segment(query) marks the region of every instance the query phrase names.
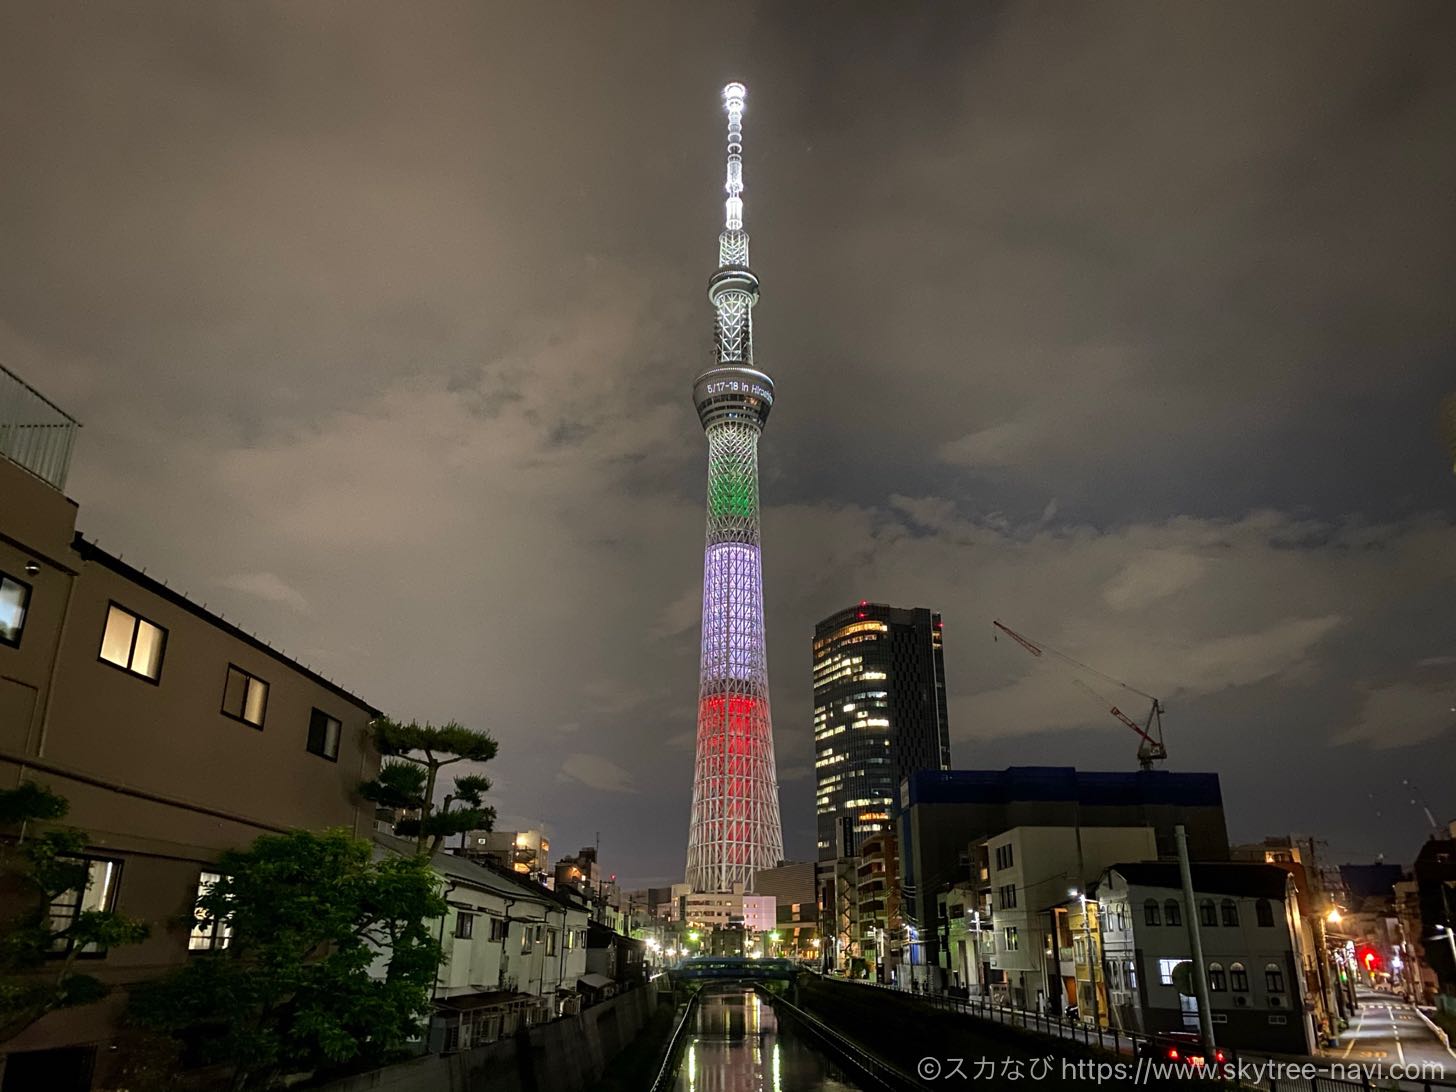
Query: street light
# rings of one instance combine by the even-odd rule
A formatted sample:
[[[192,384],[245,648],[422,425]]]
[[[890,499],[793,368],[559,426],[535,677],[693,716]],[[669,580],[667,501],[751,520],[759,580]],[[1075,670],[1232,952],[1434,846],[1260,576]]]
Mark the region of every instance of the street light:
[[[1343,918],[1341,913],[1338,907],[1332,907],[1326,916],[1326,919],[1329,923],[1338,925],[1342,922]]]
[[[1068,890],[1069,897],[1080,899],[1083,918],[1084,938],[1089,975],[1089,985],[1092,1014],[1094,1028],[1101,1025],[1098,1004],[1096,968],[1098,961],[1090,927],[1090,914],[1086,894],[1075,887]]]

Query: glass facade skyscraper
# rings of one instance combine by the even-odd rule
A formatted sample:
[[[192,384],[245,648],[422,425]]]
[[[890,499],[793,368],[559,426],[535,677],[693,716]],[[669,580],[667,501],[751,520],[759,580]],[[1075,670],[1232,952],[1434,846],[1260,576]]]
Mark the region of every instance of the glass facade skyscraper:
[[[822,861],[855,854],[863,840],[889,828],[900,783],[914,771],[950,769],[941,615],[924,608],[899,608],[883,604],[863,602],[826,618],[816,626],[813,644],[814,716],[818,858]]]

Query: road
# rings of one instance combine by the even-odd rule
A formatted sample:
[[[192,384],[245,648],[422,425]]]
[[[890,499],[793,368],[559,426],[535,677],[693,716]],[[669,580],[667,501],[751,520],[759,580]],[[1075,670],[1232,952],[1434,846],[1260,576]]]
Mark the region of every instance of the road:
[[[1400,1063],[1408,1065],[1429,1063],[1441,1066],[1444,1073],[1456,1078],[1456,1056],[1447,1049],[1408,1003],[1394,995],[1361,989],[1358,993],[1359,1008],[1350,1026],[1340,1037],[1338,1046],[1327,1050],[1327,1056],[1341,1061],[1389,1065]]]

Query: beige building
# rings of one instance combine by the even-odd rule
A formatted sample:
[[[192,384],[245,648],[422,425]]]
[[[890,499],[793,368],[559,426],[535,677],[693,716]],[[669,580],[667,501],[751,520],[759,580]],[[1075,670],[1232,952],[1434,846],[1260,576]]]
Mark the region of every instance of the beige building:
[[[341,826],[369,836],[374,818],[354,790],[379,767],[365,729],[377,710],[352,694],[75,533],[77,506],[62,492],[75,424],[7,371],[0,372],[0,788],[35,780],[70,801],[66,823],[88,832],[92,880],[82,897],[66,900],[59,913],[108,907],[151,923],[150,939],[87,960],[86,971],[119,986],[160,974],[226,938],[189,932],[184,920],[202,881],[222,851],[247,845],[262,833]],[[51,1014],[0,1047],[0,1089],[38,1087],[33,1074],[46,1074],[45,1088],[85,1088],[105,1080],[106,1045],[125,998],[122,988],[100,1005]]]
[[[1156,859],[1156,837],[1152,827],[1020,826],[985,839],[983,851],[987,866],[983,887],[985,909],[990,928],[979,956],[984,959],[988,951],[990,970],[1002,972],[1007,1004],[1059,1014],[1070,1004],[1081,1003],[1083,1016],[1091,1016],[1084,985],[1078,988],[1077,959],[1082,942],[1081,896],[1106,866],[1120,860]],[[974,980],[970,966],[976,955],[961,951],[954,953],[953,964],[967,982]],[[1078,925],[1074,930],[1068,916],[1075,911]]]
[[[490,859],[510,870],[530,876],[542,876],[550,873],[549,857],[550,843],[540,829],[517,831],[474,830],[463,835],[463,846],[459,851],[461,855],[474,859]]]

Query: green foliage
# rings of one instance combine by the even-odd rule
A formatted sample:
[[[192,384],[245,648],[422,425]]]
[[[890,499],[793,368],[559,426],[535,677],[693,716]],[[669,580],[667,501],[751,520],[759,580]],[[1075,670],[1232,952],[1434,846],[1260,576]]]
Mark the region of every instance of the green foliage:
[[[396,811],[395,831],[398,835],[415,838],[417,852],[434,856],[447,836],[477,829],[492,829],[496,809],[484,805],[484,794],[490,789],[490,779],[478,774],[463,775],[454,779],[454,791],[437,807],[433,800],[440,768],[460,761],[487,762],[497,754],[498,744],[489,734],[451,722],[439,726],[411,721],[405,725],[382,716],[370,725],[377,750],[394,761],[384,763],[378,777],[359,786],[363,798]]]
[[[195,1042],[205,1059],[234,1068],[234,1088],[266,1088],[282,1074],[350,1061],[381,1062],[416,1033],[427,1010],[441,949],[426,924],[446,911],[428,862],[418,857],[392,857],[375,861],[370,844],[339,830],[318,834],[303,832],[260,837],[249,850],[226,853],[217,866],[223,878],[196,901],[206,920],[226,921],[233,932],[229,947],[195,955],[183,969],[133,990],[128,1017],[139,1026]]]
[[[52,902],[63,893],[84,889],[89,881],[86,867],[80,859],[87,846],[88,836],[74,828],[33,829],[28,824],[63,819],[69,808],[64,798],[43,787],[27,781],[13,790],[0,790],[0,827],[6,828],[0,847],[0,889],[7,893],[7,913],[0,920],[0,1043],[13,1037],[49,1012],[94,1002],[106,996],[109,988],[97,978],[75,970],[76,955],[89,948],[109,948],[143,941],[150,931],[145,924],[110,911],[84,910],[63,928],[55,929],[50,912]]]

